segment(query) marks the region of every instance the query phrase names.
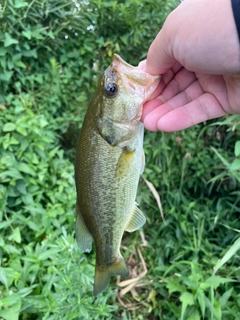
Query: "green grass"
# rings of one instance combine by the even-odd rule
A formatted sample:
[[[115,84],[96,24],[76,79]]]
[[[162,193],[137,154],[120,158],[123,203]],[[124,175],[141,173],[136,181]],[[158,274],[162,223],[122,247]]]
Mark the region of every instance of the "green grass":
[[[235,140],[229,141],[227,151],[222,147],[228,137],[226,133],[221,144],[216,138],[216,132],[224,129],[210,126],[200,126],[175,134],[154,134],[148,133],[146,139],[146,169],[144,174],[147,179],[153,182],[160,194],[165,218],[165,222],[161,219],[159,210],[156,202],[144,183],[141,183],[138,201],[147,216],[147,224],[142,228],[149,246],[143,249],[143,255],[149,270],[146,277],[152,283],[144,290],[139,289],[139,296],[147,303],[149,299],[149,293],[154,292],[154,299],[152,299],[152,310],[149,314],[145,312],[145,317],[157,319],[236,319],[239,315],[239,252],[239,192],[235,188],[237,184],[232,183],[233,176],[228,174],[228,168],[224,168],[218,155],[212,150],[212,145],[229,158],[234,158],[234,148]],[[220,171],[225,178],[214,179],[214,175],[218,176]]]
[[[231,164],[239,158],[238,143],[232,133],[231,116],[227,125],[221,126],[197,126],[180,133],[145,133],[146,166],[144,177],[153,183],[160,196],[164,214],[163,222],[156,200],[142,178],[140,182],[137,200],[147,218],[147,222],[140,232],[125,234],[122,251],[134,277],[142,273],[145,265],[148,271],[127,293],[120,297],[120,288],[116,285],[117,279],[113,278],[108,289],[95,300],[92,295],[94,272],[95,253],[83,254],[77,248],[74,235],[74,219],[75,189],[73,175],[72,152],[64,152],[60,147],[56,148],[52,146],[53,136],[46,130],[44,121],[35,122],[28,129],[28,136],[16,127],[3,124],[4,140],[0,164],[1,168],[0,228],[2,237],[0,241],[1,256],[0,279],[0,316],[5,320],[24,319],[179,319],[185,320],[198,319],[238,319],[240,307],[239,264],[240,233],[239,210],[240,204],[238,170],[231,170]],[[33,139],[38,142],[28,147],[38,150],[33,157],[18,151],[19,144],[14,140],[21,133],[25,139]],[[32,118],[32,114],[28,112],[21,116]],[[2,121],[8,122],[8,111]],[[218,131],[221,135],[221,141],[217,140]],[[144,257],[142,262],[138,249]],[[45,148],[40,147],[44,142]]]

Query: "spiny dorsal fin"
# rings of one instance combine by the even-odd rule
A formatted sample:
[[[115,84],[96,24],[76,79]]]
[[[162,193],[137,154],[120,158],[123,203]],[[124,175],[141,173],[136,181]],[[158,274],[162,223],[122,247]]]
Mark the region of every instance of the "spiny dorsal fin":
[[[125,231],[132,232],[139,229],[145,224],[146,220],[145,216],[143,214],[139,208],[138,209],[136,202],[135,205],[132,211],[132,213],[130,219],[126,228],[125,227]]]

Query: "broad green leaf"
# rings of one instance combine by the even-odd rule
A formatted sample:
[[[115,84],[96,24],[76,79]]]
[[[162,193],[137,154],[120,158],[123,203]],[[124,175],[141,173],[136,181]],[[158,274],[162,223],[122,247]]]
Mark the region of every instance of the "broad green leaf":
[[[205,283],[210,286],[208,287],[214,287],[212,288],[216,289],[220,286],[219,285],[233,281],[232,279],[224,278],[220,276],[214,275],[210,277],[205,281]]]
[[[166,288],[167,287],[170,294],[174,292],[178,292],[182,293],[187,289],[179,283],[179,278],[173,278],[171,279],[165,280],[166,284]]]
[[[33,176],[35,176],[35,171],[31,168],[30,167],[30,166],[25,163],[21,162],[22,163],[18,163],[17,168],[19,171],[29,174]]]
[[[11,305],[11,307],[7,309],[3,310],[0,311],[0,317],[1,317],[6,320],[18,320],[19,318],[19,314],[21,307],[21,303],[20,301],[18,302],[13,305]]]
[[[43,252],[40,255],[39,253],[38,259],[40,260],[44,260],[49,258],[53,258],[55,256],[53,255],[57,253],[61,250],[58,248],[53,249],[47,250]]]
[[[4,229],[11,225],[12,223],[12,221],[11,220],[7,220],[7,221],[0,222],[0,229]]]
[[[218,301],[214,300],[214,307],[216,320],[222,320],[222,312],[221,307]]]
[[[5,132],[10,132],[15,130],[16,129],[16,125],[13,123],[9,123],[11,122],[7,123],[3,126],[2,130]]]
[[[19,227],[16,227],[13,231],[12,236],[11,234],[8,238],[10,239],[8,240],[12,240],[18,243],[21,243],[21,235]]]
[[[225,307],[227,303],[231,296],[233,289],[234,288],[231,288],[225,292],[220,298],[219,300],[219,304],[221,308]]]
[[[231,163],[230,168],[231,171],[240,170],[240,159],[236,159]]]
[[[19,194],[26,195],[27,191],[26,190],[26,182],[23,180],[18,180],[16,185],[16,189],[21,193]]]
[[[33,285],[32,287],[30,287],[24,288],[13,294],[6,297],[2,299],[3,306],[8,307],[8,306],[12,306],[17,303],[19,303],[19,299],[20,300],[25,297],[31,293],[34,287]]]
[[[32,254],[26,254],[28,255],[24,255],[24,256],[20,258],[25,261],[32,262],[33,264],[38,263],[38,257],[36,255]]]
[[[15,66],[21,68],[25,69],[26,67],[26,65],[21,61],[16,61],[14,64]]]
[[[26,194],[22,196],[22,201],[23,199],[24,204],[29,205],[32,203],[33,203],[33,198],[31,194],[30,193],[26,193]]]
[[[234,152],[236,157],[238,157],[240,154],[240,141],[237,141],[235,144]]]
[[[32,35],[31,30],[24,30],[26,31],[22,31],[22,33],[29,41],[31,39]]]
[[[4,73],[0,74],[0,80],[6,82],[10,81],[11,78],[13,74],[13,71],[4,71]]]
[[[187,320],[201,320],[200,314],[199,313],[197,309],[195,309],[191,314],[190,316],[185,319]]]
[[[0,281],[6,288],[8,291],[8,283],[6,273],[4,268],[0,267]]]
[[[10,254],[14,254],[21,255],[21,251],[16,248],[15,246],[8,244],[6,244],[4,248],[7,253]]]
[[[27,128],[26,128],[23,126],[17,126],[16,129],[17,132],[24,136],[27,136],[28,133]]]
[[[203,290],[199,288],[198,289],[196,294],[199,305],[201,310],[201,314],[204,319],[205,316],[206,304],[205,299],[205,295]]]
[[[21,0],[15,0],[13,7],[17,9],[20,8],[28,6],[28,2]]]
[[[7,52],[7,49],[6,49],[2,47],[0,49],[0,56],[5,56]]]
[[[29,221],[28,224],[29,228],[30,228],[35,231],[37,231],[35,232],[39,231],[39,225],[32,221]]]
[[[7,191],[7,187],[6,187],[2,185],[0,185],[0,221],[2,221],[3,217],[3,209],[4,209],[7,202],[8,195]]]
[[[20,272],[17,271],[11,268],[5,268],[5,270],[8,282],[8,285],[11,286],[13,282],[19,279],[20,279],[21,275]]]
[[[51,30],[50,32],[49,30],[48,35],[51,39],[55,39],[55,36],[53,32]]]
[[[19,140],[18,140],[13,136],[11,136],[9,143],[9,145],[18,145],[19,144]]]
[[[14,54],[11,58],[11,60],[15,62],[16,61],[17,61],[21,60],[22,54],[20,53],[16,53],[18,54]]]
[[[22,55],[26,57],[32,57],[37,58],[37,53],[36,49],[34,49],[30,50],[22,51]]]
[[[9,33],[5,33],[5,37],[4,46],[5,47],[11,46],[13,44],[17,44],[19,41],[16,39],[12,38],[10,34]]]
[[[8,60],[7,63],[7,68],[8,70],[12,70],[14,67],[13,61],[12,60]]]
[[[192,294],[188,292],[184,292],[180,297],[180,301],[182,302],[181,315],[181,320],[183,319],[187,306],[195,305],[194,304],[194,298],[193,294]]]

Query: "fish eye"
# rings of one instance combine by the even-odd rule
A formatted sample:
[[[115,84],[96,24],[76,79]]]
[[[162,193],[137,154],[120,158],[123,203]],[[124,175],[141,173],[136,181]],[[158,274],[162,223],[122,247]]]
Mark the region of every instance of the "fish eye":
[[[107,96],[108,97],[113,98],[111,97],[115,97],[118,91],[118,87],[117,84],[113,83],[109,83],[107,84],[106,84],[105,88],[105,92]]]

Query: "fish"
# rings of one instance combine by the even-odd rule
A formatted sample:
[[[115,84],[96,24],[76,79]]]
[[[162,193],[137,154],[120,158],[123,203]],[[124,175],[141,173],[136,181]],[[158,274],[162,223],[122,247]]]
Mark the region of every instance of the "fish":
[[[119,55],[114,54],[112,62],[100,78],[95,93],[86,113],[81,130],[76,152],[75,169],[75,176],[77,196],[76,205],[76,240],[79,247],[83,252],[90,252],[94,241],[96,253],[96,259],[94,283],[94,297],[106,289],[112,276],[118,275],[129,278],[129,270],[120,252],[120,246],[124,231],[132,232],[142,227],[146,220],[135,201],[139,179],[144,169],[144,157],[143,146],[144,126],[141,120],[143,103],[148,99],[159,83],[160,77],[151,75],[127,63]]]

